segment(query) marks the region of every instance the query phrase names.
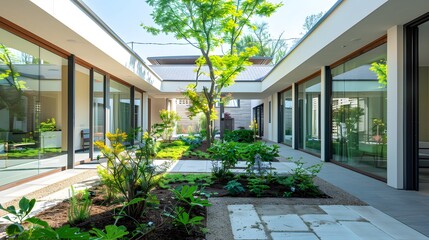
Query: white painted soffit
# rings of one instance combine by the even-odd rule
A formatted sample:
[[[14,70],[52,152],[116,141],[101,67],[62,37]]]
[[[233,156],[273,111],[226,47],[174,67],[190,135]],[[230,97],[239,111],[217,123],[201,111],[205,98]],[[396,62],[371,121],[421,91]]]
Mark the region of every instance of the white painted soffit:
[[[17,25],[31,32],[41,38],[55,45],[97,67],[133,85],[146,91],[158,92],[161,87],[161,79],[124,45],[117,39],[113,35],[109,30],[101,26],[100,22],[95,21],[91,16],[71,0],[14,0],[12,1],[2,1],[2,8],[8,10],[2,12],[2,16]]]
[[[328,15],[292,50],[267,76],[262,83],[262,90],[264,95],[266,95],[278,92],[290,86],[293,82],[297,82],[318,71],[324,66],[328,66],[370,43],[387,34],[387,30],[396,25],[403,25],[420,16],[429,11],[429,0],[415,0],[411,1],[399,0],[344,0],[338,2],[328,13]]]

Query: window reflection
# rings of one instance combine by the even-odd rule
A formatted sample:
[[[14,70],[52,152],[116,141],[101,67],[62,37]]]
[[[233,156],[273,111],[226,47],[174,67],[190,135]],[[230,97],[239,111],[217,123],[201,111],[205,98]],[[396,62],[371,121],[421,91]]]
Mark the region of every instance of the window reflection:
[[[332,69],[333,82],[332,101],[332,140],[333,160],[381,177],[386,179],[387,149],[387,134],[386,130],[387,108],[387,79],[383,79],[386,75],[386,43],[360,56]]]

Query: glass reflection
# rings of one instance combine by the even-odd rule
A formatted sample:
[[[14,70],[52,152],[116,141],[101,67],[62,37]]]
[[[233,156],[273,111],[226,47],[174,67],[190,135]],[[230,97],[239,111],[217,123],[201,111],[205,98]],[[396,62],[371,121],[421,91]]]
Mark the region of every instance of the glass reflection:
[[[387,108],[387,103],[386,54],[387,48],[385,44],[360,56],[332,69],[333,83],[332,106],[332,140],[333,160],[371,174],[386,178],[387,151],[387,134],[386,130]]]

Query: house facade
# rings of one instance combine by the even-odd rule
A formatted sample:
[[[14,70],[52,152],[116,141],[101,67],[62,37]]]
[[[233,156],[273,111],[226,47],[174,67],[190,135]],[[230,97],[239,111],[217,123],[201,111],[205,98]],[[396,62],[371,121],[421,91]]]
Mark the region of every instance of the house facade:
[[[251,118],[258,121],[260,134],[264,139],[285,144],[320,157],[321,161],[329,161],[376,178],[397,189],[418,190],[426,186],[425,180],[429,143],[429,115],[426,109],[429,87],[429,2],[425,0],[404,1],[400,0],[340,0],[330,10],[273,69],[268,70],[261,80],[240,81],[224,90],[232,93],[234,98],[249,101]],[[72,167],[79,161],[94,157],[96,153],[92,141],[104,139],[105,133],[117,129],[127,130],[137,127],[145,129],[159,120],[157,116],[160,109],[174,109],[183,89],[192,79],[170,80],[146,64],[144,60],[128,47],[110,28],[79,0],[18,0],[2,2],[5,10],[0,18],[0,53],[2,58],[0,84],[0,189],[55,171]],[[207,86],[208,82],[201,82],[201,86]],[[89,137],[89,146],[84,145]]]

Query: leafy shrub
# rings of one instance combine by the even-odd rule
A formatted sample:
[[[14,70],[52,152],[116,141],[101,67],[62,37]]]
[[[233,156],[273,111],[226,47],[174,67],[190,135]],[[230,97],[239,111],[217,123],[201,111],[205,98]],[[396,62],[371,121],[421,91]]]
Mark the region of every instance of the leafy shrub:
[[[279,156],[279,146],[274,144],[275,145],[269,146],[267,145],[263,142],[255,142],[244,147],[240,148],[239,155],[240,153],[240,158],[246,161],[253,166],[255,158],[254,160],[254,158],[258,153],[261,158],[261,160],[265,162],[269,162],[273,160],[274,158]]]
[[[144,199],[134,204],[127,205],[127,214],[134,218],[138,218],[146,212],[148,206],[152,206],[158,202],[155,196],[151,195],[150,192],[158,183],[159,179],[168,167],[168,163],[158,166],[153,165],[153,158],[156,148],[156,139],[151,136],[146,132],[143,135],[142,142],[137,146],[131,146],[126,148],[123,144],[124,140],[127,139],[127,134],[117,130],[115,134],[107,133],[106,136],[110,141],[111,147],[106,146],[103,141],[97,141],[95,144],[107,159],[107,165],[106,167],[108,174],[112,175],[112,183],[117,190],[125,197],[126,202],[130,202],[135,199]]]
[[[224,135],[224,141],[233,142],[239,142],[250,143],[254,142],[253,132],[252,130],[241,129],[237,130],[229,131],[231,130],[225,130]]]
[[[192,146],[198,147],[199,146],[202,144],[202,138],[199,136],[192,135],[184,136],[183,135],[178,137],[178,140],[180,140],[186,143],[187,145]]]
[[[49,118],[44,122],[40,122],[39,129],[40,132],[53,131],[57,130],[56,129],[56,122],[55,118],[51,118],[50,120]]]
[[[245,192],[245,190],[241,183],[236,180],[230,180],[224,188],[225,189],[232,195],[237,195],[241,193]]]
[[[92,200],[90,198],[90,194],[87,188],[81,191],[75,192],[73,186],[71,186],[71,190],[70,207],[68,211],[68,220],[70,224],[73,224],[85,221],[86,220],[90,217],[90,212],[92,204]]]
[[[266,190],[270,188],[267,184],[267,181],[263,178],[250,178],[248,181],[248,187],[250,192],[256,195],[256,197],[261,197],[262,195],[265,191]]]
[[[317,186],[314,183],[314,179],[321,170],[323,164],[316,164],[308,167],[304,167],[304,162],[300,160],[296,160],[298,161],[294,161],[297,166],[292,171],[291,175],[284,177],[278,177],[277,182],[290,188],[290,192],[295,193],[305,192],[306,195],[315,196],[319,195],[320,193]],[[286,195],[292,195],[290,194],[285,194]]]
[[[203,225],[204,216],[195,216],[191,213],[194,207],[206,207],[211,205],[207,199],[202,199],[198,194],[198,187],[194,185],[193,186],[185,185],[171,190],[173,192],[175,200],[179,201],[179,206],[176,206],[171,214],[167,213],[165,214],[172,218],[175,225],[179,227],[183,227],[188,234],[195,230],[195,228]]]
[[[236,142],[225,142],[223,143],[219,142],[215,142],[207,151],[211,153],[211,156],[214,161],[212,165],[212,173],[215,177],[220,178],[225,178],[231,175],[231,168],[233,168],[238,161],[238,150]],[[220,161],[220,166],[219,164]]]

